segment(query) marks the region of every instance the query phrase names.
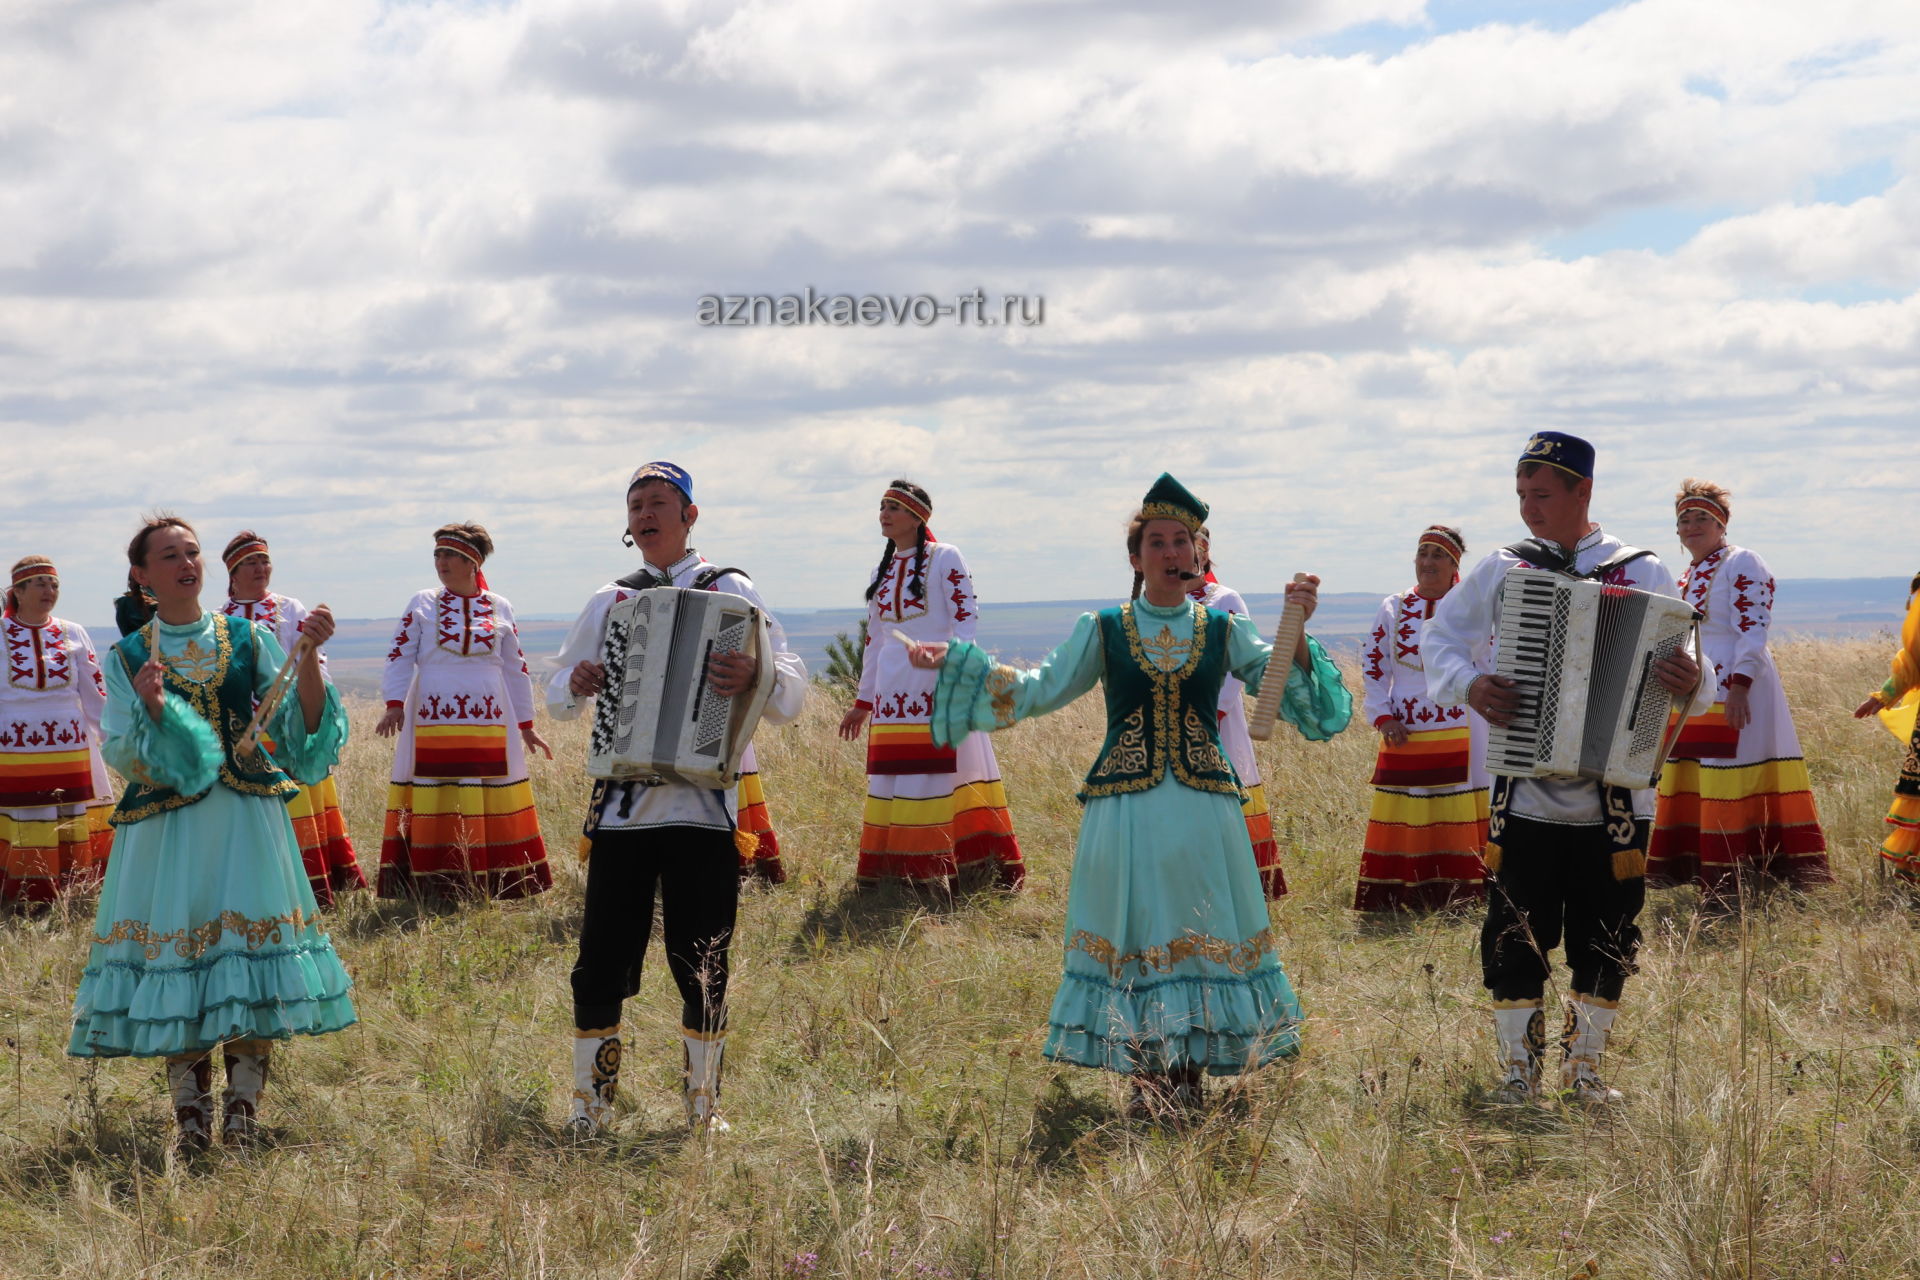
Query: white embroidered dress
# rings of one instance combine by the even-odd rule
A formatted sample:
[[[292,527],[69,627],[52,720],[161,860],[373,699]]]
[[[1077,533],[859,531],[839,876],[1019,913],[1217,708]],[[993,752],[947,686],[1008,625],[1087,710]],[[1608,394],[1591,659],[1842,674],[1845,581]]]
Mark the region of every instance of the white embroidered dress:
[[[0,626],[5,651],[6,679],[0,686],[0,900],[49,901],[61,890],[99,879],[112,838],[107,822],[114,800],[100,748],[106,693],[98,657],[84,627],[55,617],[35,628],[8,616]]]

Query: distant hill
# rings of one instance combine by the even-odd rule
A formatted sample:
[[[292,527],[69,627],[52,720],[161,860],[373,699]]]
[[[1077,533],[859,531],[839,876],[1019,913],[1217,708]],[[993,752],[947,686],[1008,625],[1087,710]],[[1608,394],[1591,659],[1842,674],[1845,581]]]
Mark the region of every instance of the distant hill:
[[[1905,578],[1785,579],[1778,586],[1774,621],[1775,633],[1784,637],[1854,637],[1896,631],[1902,619],[1908,582]],[[985,603],[978,641],[1008,662],[1035,663],[1066,637],[1080,614],[1115,603],[1110,598],[1045,602]],[[391,619],[343,619],[328,651],[333,678],[345,691],[375,696],[394,623]],[[1337,655],[1356,652],[1386,592],[1324,593],[1310,630]],[[840,634],[857,634],[864,609],[778,610],[790,647],[802,655],[812,673],[825,670],[827,644]],[[557,652],[572,620],[544,617],[520,618],[521,640],[538,675],[544,658]],[[1248,606],[1264,631],[1278,620],[1283,597],[1279,593],[1248,594]],[[89,628],[97,638],[115,635],[111,624]]]

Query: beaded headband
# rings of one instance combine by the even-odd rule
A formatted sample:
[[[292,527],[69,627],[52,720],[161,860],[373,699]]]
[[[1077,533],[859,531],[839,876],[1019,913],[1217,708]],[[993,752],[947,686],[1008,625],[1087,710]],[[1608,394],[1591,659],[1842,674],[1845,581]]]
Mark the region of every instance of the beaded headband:
[[[1433,545],[1452,557],[1457,565],[1461,562],[1465,553],[1464,542],[1452,531],[1443,526],[1434,525],[1429,527],[1421,533],[1417,546]]]
[[[13,570],[11,577],[11,585],[16,586],[33,577],[44,576],[58,578],[58,574],[52,561],[45,556],[27,558],[19,567]]]
[[[1685,496],[1676,502],[1676,516],[1691,510],[1701,511],[1711,516],[1723,526],[1729,523],[1730,513],[1727,507],[1705,495],[1696,494]]]
[[[476,544],[456,535],[450,534],[439,534],[435,540],[435,551],[444,550],[458,554],[472,561],[476,566],[483,563],[484,558]]]
[[[930,520],[932,505],[897,487],[889,487],[883,495],[883,501],[891,500],[913,515],[924,525]]]
[[[237,546],[224,557],[224,564],[230,575],[244,560],[256,555],[265,556],[269,555],[268,544],[263,540],[256,539]]]

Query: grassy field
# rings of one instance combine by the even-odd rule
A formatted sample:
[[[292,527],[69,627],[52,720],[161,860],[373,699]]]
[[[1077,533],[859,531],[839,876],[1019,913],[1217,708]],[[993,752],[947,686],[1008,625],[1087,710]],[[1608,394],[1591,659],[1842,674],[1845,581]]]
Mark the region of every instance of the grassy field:
[[[1491,1073],[1491,1021],[1477,981],[1476,920],[1453,915],[1371,927],[1348,912],[1374,738],[1357,727],[1328,744],[1277,741],[1264,758],[1292,895],[1275,908],[1285,962],[1311,1014],[1302,1057],[1215,1092],[1206,1122],[1183,1134],[1127,1125],[1118,1081],[1040,1058],[1045,1015],[1060,969],[1060,924],[1078,812],[1071,795],[1098,742],[1096,698],[996,739],[1030,873],[1027,891],[933,911],[905,897],[849,894],[863,777],[860,750],[832,737],[842,707],[818,693],[800,723],[762,737],[763,767],[792,882],[746,894],[736,943],[727,1096],[733,1134],[691,1141],[679,1121],[676,996],[657,962],[627,1014],[627,1069],[613,1139],[576,1149],[563,1138],[570,1027],[567,983],[583,873],[571,850],[582,798],[580,725],[544,726],[560,758],[534,775],[558,884],[534,902],[439,912],[355,896],[332,915],[333,939],[357,982],[358,1027],[279,1051],[264,1102],[267,1148],[175,1166],[158,1065],[127,1059],[95,1067],[64,1057],[69,1003],[86,954],[90,901],[44,919],[0,917],[0,1276],[976,1278],[1105,1277],[1882,1277],[1912,1275],[1920,1252],[1920,948],[1912,901],[1874,869],[1896,744],[1846,712],[1884,677],[1884,645],[1804,644],[1780,651],[1840,882],[1813,897],[1774,896],[1737,923],[1698,927],[1690,890],[1651,895],[1641,975],[1630,984],[1607,1068],[1630,1102],[1601,1117],[1554,1108],[1500,1114],[1472,1103]],[[342,775],[352,832],[371,873],[391,748],[369,732],[378,707],[360,702]]]

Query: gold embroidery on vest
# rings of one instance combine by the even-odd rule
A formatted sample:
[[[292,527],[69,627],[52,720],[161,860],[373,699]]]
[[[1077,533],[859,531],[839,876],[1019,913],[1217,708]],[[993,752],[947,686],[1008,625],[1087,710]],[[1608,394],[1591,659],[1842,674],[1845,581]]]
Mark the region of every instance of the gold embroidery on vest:
[[[1176,640],[1169,627],[1164,624],[1157,635],[1142,640],[1141,644],[1154,668],[1161,672],[1170,672],[1183,666],[1193,645],[1193,640]]]
[[[1136,707],[1122,722],[1123,727],[1116,739],[1114,746],[1099,766],[1098,772],[1135,772],[1147,768],[1148,754],[1145,738],[1144,709]]]

